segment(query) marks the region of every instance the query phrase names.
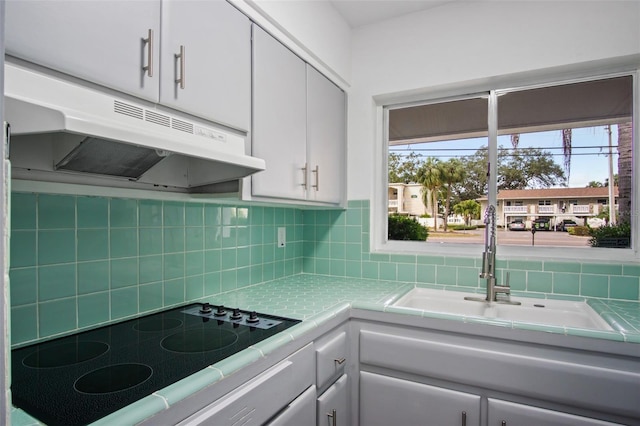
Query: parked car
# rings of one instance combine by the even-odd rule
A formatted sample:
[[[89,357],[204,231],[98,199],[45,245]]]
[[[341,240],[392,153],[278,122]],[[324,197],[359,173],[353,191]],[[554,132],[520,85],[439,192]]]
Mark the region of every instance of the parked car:
[[[551,229],[550,224],[549,218],[539,218],[534,221],[532,226],[536,231],[543,230],[547,231]]]
[[[558,222],[556,229],[559,231],[568,231],[568,228],[574,227],[578,225],[575,221],[567,219],[563,219],[559,224]]]
[[[520,219],[516,219],[514,220],[508,224],[508,229],[512,231],[525,231],[526,229],[525,223]]]

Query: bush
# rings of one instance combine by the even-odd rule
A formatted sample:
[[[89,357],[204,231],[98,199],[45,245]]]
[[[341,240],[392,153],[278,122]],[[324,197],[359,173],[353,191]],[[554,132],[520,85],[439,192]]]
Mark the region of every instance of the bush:
[[[587,226],[575,226],[573,227],[569,227],[568,226],[567,231],[570,235],[581,236],[587,236],[591,235],[590,232],[591,228]]]
[[[449,228],[453,230],[474,230],[478,228],[478,227],[473,225],[469,226],[465,225],[453,225],[449,227]]]
[[[593,247],[602,247],[625,248],[630,247],[631,229],[630,224],[626,223],[622,223],[622,224],[610,226],[605,226],[590,229],[591,240],[589,240],[589,244]]]
[[[410,217],[394,214],[388,216],[388,240],[408,240],[425,241],[428,236],[428,229]]]

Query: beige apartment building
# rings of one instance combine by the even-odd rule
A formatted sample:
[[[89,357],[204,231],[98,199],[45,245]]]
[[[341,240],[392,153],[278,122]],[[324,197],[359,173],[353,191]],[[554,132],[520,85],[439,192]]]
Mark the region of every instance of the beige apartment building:
[[[559,188],[512,190],[503,190],[498,193],[497,218],[498,225],[504,226],[516,219],[522,219],[529,229],[534,220],[542,218],[548,218],[552,226],[564,219],[570,219],[581,225],[587,223],[593,226],[601,224],[595,219],[609,204],[609,187],[593,188]],[[477,199],[481,204],[481,211],[483,216],[487,206],[487,198]],[[618,210],[618,188],[614,186],[614,209]]]
[[[407,184],[401,183],[390,183],[388,186],[388,212],[391,213],[405,214],[411,216],[418,217],[426,213],[431,213],[431,203],[428,199],[428,206],[424,205],[422,196],[423,186],[417,183],[411,183]]]

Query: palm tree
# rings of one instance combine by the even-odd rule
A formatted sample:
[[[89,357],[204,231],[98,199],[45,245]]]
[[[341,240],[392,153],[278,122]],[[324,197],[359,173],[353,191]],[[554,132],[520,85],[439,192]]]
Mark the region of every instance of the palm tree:
[[[462,201],[454,206],[454,212],[464,217],[466,226],[470,226],[470,221],[472,217],[477,217],[480,212],[480,205],[477,201],[473,200],[466,200]]]
[[[626,123],[618,124],[618,195],[619,219],[621,223],[629,223],[631,215],[632,177],[632,121]]]
[[[563,149],[564,165],[565,171],[567,175],[567,184],[570,180],[570,170],[572,150],[572,129],[562,129],[562,141]]]
[[[461,161],[455,158],[452,158],[441,165],[442,176],[441,180],[444,185],[446,190],[445,201],[445,212],[444,231],[447,232],[447,219],[450,214],[450,204],[452,193],[452,189],[455,184],[463,181],[465,177],[465,171]]]
[[[432,157],[429,157],[422,166],[418,174],[419,183],[423,185],[424,189],[428,190],[431,197],[432,216],[434,219],[434,231],[437,231],[437,196],[438,190],[442,184],[442,170],[440,161]]]
[[[618,194],[619,217],[620,221],[629,223],[630,219],[631,207],[632,181],[632,122],[618,124]],[[564,165],[567,173],[567,182],[569,179],[570,171],[572,138],[571,129],[564,129],[562,132]]]

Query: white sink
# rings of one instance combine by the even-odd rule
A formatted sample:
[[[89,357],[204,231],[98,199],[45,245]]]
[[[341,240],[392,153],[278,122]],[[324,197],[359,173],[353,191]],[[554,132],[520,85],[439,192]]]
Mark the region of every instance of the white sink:
[[[511,297],[511,300],[521,302],[521,305],[513,305],[472,301],[464,300],[465,296],[476,297],[484,297],[480,294],[467,293],[421,288],[414,288],[392,305],[394,306],[436,312],[497,319],[529,323],[557,326],[603,330],[613,330],[586,302],[545,299]]]

